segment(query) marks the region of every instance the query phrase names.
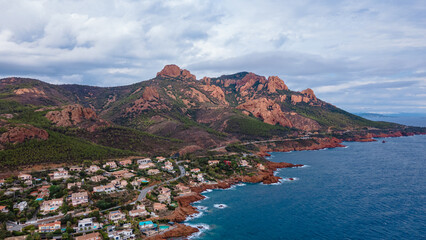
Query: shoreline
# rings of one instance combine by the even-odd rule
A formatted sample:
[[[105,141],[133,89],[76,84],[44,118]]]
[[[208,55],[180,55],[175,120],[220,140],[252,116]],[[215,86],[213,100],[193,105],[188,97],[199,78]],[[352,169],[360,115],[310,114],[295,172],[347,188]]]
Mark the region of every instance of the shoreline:
[[[180,225],[186,226],[186,228],[180,228],[185,231],[179,231],[181,235],[174,235],[171,237],[189,237],[199,232],[199,229],[185,224],[185,222],[191,215],[200,213],[197,208],[191,205],[193,203],[207,198],[202,193],[209,190],[220,189],[228,189],[239,183],[261,183],[267,185],[278,183],[283,178],[275,176],[275,171],[284,168],[303,167],[306,165],[298,164],[294,164],[283,162],[273,162],[266,159],[267,170],[259,172],[262,174],[255,176],[245,176],[235,177],[219,182],[216,184],[209,184],[196,187],[191,187],[192,193],[188,195],[176,198],[179,206],[170,216],[166,217],[170,220],[175,220]],[[341,144],[343,142],[371,142],[378,141],[374,138],[405,137],[419,135],[426,135],[426,134],[409,134],[405,135],[393,134],[378,134],[373,135],[369,138],[364,138],[349,140],[336,139],[340,141],[333,141],[336,145],[326,145],[325,147],[312,149],[304,149],[285,151],[269,151],[272,152],[282,152],[316,150],[341,147],[348,147]],[[160,234],[156,236],[155,240],[168,239],[167,235]],[[261,156],[271,156],[266,152],[269,155],[258,155]]]

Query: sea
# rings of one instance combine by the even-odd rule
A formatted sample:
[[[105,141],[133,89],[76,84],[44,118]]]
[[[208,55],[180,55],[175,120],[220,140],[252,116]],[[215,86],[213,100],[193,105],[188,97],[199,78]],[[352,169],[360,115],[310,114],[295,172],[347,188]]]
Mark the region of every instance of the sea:
[[[201,213],[186,220],[186,224],[199,228],[200,232],[189,238],[206,240],[215,239],[356,239],[426,239],[426,135],[405,137],[380,139],[375,142],[360,143],[356,142],[344,142],[345,148],[338,148],[313,151],[303,151],[284,153],[271,153],[269,160],[277,162],[287,162],[306,165],[301,168],[280,169],[275,173],[284,179],[279,183],[270,185],[256,184],[239,184],[227,190],[211,190],[203,193],[207,198],[193,204]],[[410,118],[410,125],[426,126],[421,117],[417,123]],[[405,123],[404,120],[393,119],[394,122]]]

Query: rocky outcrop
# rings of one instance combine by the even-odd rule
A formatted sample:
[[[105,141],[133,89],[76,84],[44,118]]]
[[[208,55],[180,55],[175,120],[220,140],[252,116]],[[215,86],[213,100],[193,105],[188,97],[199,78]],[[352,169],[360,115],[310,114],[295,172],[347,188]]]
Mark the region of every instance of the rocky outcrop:
[[[49,135],[45,130],[37,128],[31,125],[25,124],[20,124],[22,125],[15,126],[7,125],[2,128],[8,130],[0,135],[0,143],[10,143],[14,144],[19,143],[23,143],[24,141],[33,139],[46,140],[48,139]]]
[[[313,90],[309,88],[306,89],[300,92],[309,98],[310,99],[314,101],[317,101],[317,99],[315,95]]]
[[[164,240],[172,238],[176,238],[180,239],[183,237],[185,237],[190,236],[190,235],[199,231],[197,228],[193,228],[193,227],[182,224],[176,224],[173,229],[167,231],[161,234],[157,235],[147,238],[147,240]]]
[[[196,79],[195,75],[191,74],[188,70],[184,69],[183,70],[181,69],[176,65],[172,64],[173,65],[166,65],[161,71],[157,73],[157,77],[163,77],[176,78],[180,78],[190,80],[196,80]]]
[[[293,94],[295,95],[291,95],[291,101],[293,105],[294,103],[294,105],[298,103],[303,102],[308,103],[310,99],[309,98],[305,96],[299,95]]]
[[[145,87],[142,94],[142,97],[134,101],[131,106],[126,108],[125,112],[126,114],[133,113],[138,113],[149,110],[150,110],[171,109],[161,101],[160,102],[160,97],[158,91],[155,87]]]
[[[106,126],[110,125],[109,123],[97,117],[97,115],[93,109],[89,108],[85,108],[81,105],[77,104],[71,105],[65,106],[59,111],[51,111],[46,114],[46,118],[52,122],[57,126],[65,127],[76,126],[85,128],[90,131],[94,131],[97,127]]]
[[[288,88],[285,84],[283,80],[276,76],[271,76],[268,78],[267,89],[269,93],[275,93],[277,89],[278,90],[288,90]]]
[[[293,125],[286,117],[284,113],[282,112],[281,108],[277,103],[272,100],[265,98],[250,100],[244,103],[237,106],[237,109],[241,109],[246,110],[253,114],[254,116],[262,119],[266,123],[274,125],[278,123],[282,126],[287,127],[292,127]]]
[[[219,102],[220,103],[227,105],[229,105],[225,98],[225,94],[221,88],[215,85],[203,85],[203,90],[209,92],[212,97],[217,99]]]
[[[321,128],[321,125],[317,122],[314,120],[305,117],[293,112],[289,112],[291,113],[286,114],[286,116],[295,128],[300,129],[306,131],[310,131],[317,130]]]

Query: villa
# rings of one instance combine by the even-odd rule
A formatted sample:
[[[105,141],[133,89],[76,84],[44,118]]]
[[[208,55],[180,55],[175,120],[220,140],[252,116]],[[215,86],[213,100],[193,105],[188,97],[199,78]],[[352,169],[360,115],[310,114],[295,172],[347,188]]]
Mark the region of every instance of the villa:
[[[157,198],[160,203],[170,203],[171,199],[170,200],[170,195],[165,194],[161,194],[157,196]]]
[[[8,213],[9,212],[7,208],[5,207],[7,206],[0,206],[0,212],[4,213]]]
[[[68,171],[64,170],[58,170],[60,171],[56,171],[52,174],[49,174],[53,180],[67,179],[69,178],[69,174]]]
[[[208,162],[209,166],[211,166],[219,164],[220,161],[218,160],[209,160]]]
[[[183,184],[181,183],[180,183],[176,185],[176,189],[181,193],[179,194],[180,196],[185,195],[191,193],[191,189]]]
[[[91,181],[96,182],[101,182],[102,180],[106,180],[107,178],[101,175],[95,175],[97,176],[92,176],[90,179]]]
[[[63,199],[61,198],[57,198],[59,199],[54,199],[46,201],[43,201],[43,202],[39,210],[45,214],[51,212],[53,212],[59,209],[63,204]]]
[[[119,210],[115,210],[117,211],[111,211],[108,216],[108,218],[110,221],[114,221],[115,222],[120,220],[124,220],[125,218],[125,214],[124,214]]]
[[[91,165],[88,170],[89,172],[94,173],[98,171],[99,169],[100,171],[100,167],[96,165]]]
[[[103,192],[110,193],[116,190],[115,186],[111,183],[110,184],[98,186],[93,187],[93,192],[98,192],[96,193]]]
[[[102,224],[95,222],[94,223],[92,218],[84,218],[86,219],[79,220],[76,228],[74,228],[78,231],[95,230],[100,229],[102,228]]]
[[[86,192],[80,192],[76,193],[73,193],[71,197],[71,201],[73,206],[74,206],[80,205],[88,203],[88,193]]]
[[[266,169],[264,165],[260,163],[259,163],[255,166],[260,170],[265,170]]]
[[[147,169],[153,167],[155,167],[155,164],[153,163],[147,163],[145,164],[141,164],[137,167],[140,169]]]
[[[117,166],[116,162],[112,161],[110,162],[108,162],[103,165],[103,168],[106,168],[108,165],[110,169],[114,169],[118,167]]]
[[[137,160],[137,163],[138,165],[150,163],[153,161],[149,158],[143,158],[145,159],[141,159]]]
[[[198,168],[194,168],[196,169],[191,169],[191,172],[195,173],[199,173],[200,171],[200,169]]]
[[[135,209],[137,210],[133,210],[129,211],[129,216],[132,217],[147,216],[149,213],[144,209]]]
[[[142,221],[144,222],[139,222],[139,228],[142,232],[143,231],[154,228],[155,227],[153,222],[151,221]]]
[[[19,174],[18,177],[20,180],[24,181],[28,180],[32,180],[32,176],[28,174]]]
[[[83,168],[78,166],[73,166],[69,168],[69,171],[79,172],[83,170]]]
[[[44,233],[54,232],[54,231],[62,229],[61,228],[61,223],[60,221],[56,221],[56,222],[44,224],[39,225],[39,232]]]
[[[160,171],[157,169],[151,169],[149,170],[148,171],[148,175],[153,175],[160,174]]]
[[[75,236],[75,240],[102,240],[102,238],[99,232],[93,232],[95,233],[86,234],[82,236],[76,237]]]
[[[241,160],[239,164],[239,166],[244,167],[248,167],[249,165],[247,161],[245,160]]]
[[[165,166],[163,166],[163,170],[164,169],[168,171],[172,171],[173,169],[173,165],[170,161],[166,161],[168,162],[165,162]]]
[[[17,210],[18,208],[20,212],[21,212],[27,208],[28,204],[26,201],[23,201],[21,202],[13,205],[14,210],[16,208]]]
[[[134,174],[130,173],[127,169],[122,169],[124,170],[120,170],[115,172],[108,173],[112,176],[115,176],[117,178],[124,178],[124,176],[129,177],[130,175],[127,174],[132,174],[131,176],[134,176]]]
[[[158,156],[160,157],[156,157],[156,160],[159,162],[163,162],[167,159],[164,157]]]
[[[167,206],[165,204],[159,203],[154,203],[153,206],[154,211],[159,212],[167,209]]]
[[[68,183],[67,185],[67,189],[70,189],[75,186],[79,188],[81,188],[82,183],[80,182],[77,182],[73,183]]]
[[[121,240],[134,239],[135,237],[135,236],[132,229],[124,229],[122,230],[109,232],[108,235],[109,238],[115,240]]]
[[[128,159],[127,160],[123,160],[119,162],[119,165],[123,166],[127,166],[132,164],[132,160]]]

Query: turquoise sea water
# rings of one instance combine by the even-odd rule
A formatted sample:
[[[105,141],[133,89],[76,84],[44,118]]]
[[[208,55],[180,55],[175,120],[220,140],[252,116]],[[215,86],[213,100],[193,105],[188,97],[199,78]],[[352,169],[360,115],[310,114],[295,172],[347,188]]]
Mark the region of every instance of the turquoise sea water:
[[[357,143],[353,142],[343,143],[349,147],[314,151],[307,151],[284,153],[273,153],[270,161],[282,161],[309,165],[303,168],[281,169],[275,174],[284,178],[295,178],[295,181],[285,181],[275,185],[247,184],[227,190],[215,190],[203,194],[209,198],[193,204],[202,211],[200,216],[186,222],[192,226],[203,226],[202,234],[193,238],[206,239],[426,239],[426,136],[412,136],[414,137],[387,138],[385,142]]]

